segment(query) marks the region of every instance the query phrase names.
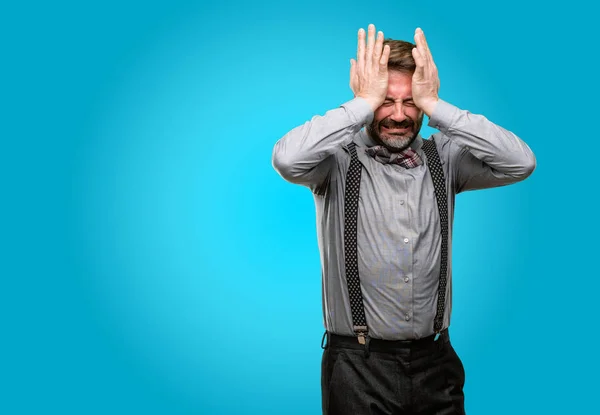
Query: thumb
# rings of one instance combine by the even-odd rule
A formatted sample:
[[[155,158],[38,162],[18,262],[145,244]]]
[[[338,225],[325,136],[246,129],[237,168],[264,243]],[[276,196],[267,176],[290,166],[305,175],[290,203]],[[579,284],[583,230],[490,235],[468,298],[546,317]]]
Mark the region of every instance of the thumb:
[[[355,92],[356,68],[356,62],[354,59],[350,59],[350,65],[351,63],[350,72],[350,86],[353,91],[354,92]]]

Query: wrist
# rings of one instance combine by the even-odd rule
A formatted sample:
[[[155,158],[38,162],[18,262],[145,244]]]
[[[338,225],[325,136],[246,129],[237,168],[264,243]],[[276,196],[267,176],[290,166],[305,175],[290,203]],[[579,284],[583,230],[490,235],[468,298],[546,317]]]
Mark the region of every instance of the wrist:
[[[434,111],[436,106],[437,106],[439,99],[440,98],[436,98],[424,102],[421,106],[421,108],[428,117],[430,118]]]
[[[363,96],[359,95],[356,97],[359,97],[363,99],[367,102],[368,102],[371,107],[372,111],[374,112],[381,106],[383,102],[382,100],[367,96]]]

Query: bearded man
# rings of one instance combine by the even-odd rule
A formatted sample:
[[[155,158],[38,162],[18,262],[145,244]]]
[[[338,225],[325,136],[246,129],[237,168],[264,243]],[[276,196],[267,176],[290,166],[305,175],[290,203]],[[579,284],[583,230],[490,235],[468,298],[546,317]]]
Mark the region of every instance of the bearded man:
[[[323,310],[325,330],[321,374],[323,413],[333,415],[400,414],[464,414],[464,368],[450,341],[448,330],[452,305],[452,231],[455,195],[463,191],[508,185],[526,179],[536,167],[535,156],[527,145],[513,133],[478,115],[459,108],[439,98],[439,76],[423,32],[417,27],[414,37],[415,43],[388,39],[369,24],[367,35],[363,29],[358,30],[357,60],[351,59],[350,84],[355,98],[291,130],[274,145],[272,160],[275,170],[287,181],[308,187],[313,193],[317,214],[317,232],[322,265]],[[425,140],[419,135],[424,115],[429,117],[428,125],[440,131]]]

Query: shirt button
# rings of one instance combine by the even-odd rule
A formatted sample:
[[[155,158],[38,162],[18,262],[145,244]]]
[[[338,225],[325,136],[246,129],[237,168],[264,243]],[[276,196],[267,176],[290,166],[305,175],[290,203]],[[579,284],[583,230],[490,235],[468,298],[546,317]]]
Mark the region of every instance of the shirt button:
[[[401,200],[400,203],[402,205],[404,205],[405,201],[404,203],[404,200]]]
[[[409,241],[409,239],[408,238],[404,238],[404,243],[408,243]]]
[[[405,315],[405,320],[408,321],[410,320],[410,316],[408,315],[409,314]]]
[[[409,277],[405,277],[404,280],[407,284],[409,281]]]

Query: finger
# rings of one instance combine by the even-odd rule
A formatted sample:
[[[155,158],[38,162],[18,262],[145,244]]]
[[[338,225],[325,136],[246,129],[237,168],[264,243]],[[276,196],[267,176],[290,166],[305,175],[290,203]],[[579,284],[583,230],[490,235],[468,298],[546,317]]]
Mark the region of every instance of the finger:
[[[431,69],[435,69],[435,65],[431,51],[431,50],[428,44],[425,36],[423,31],[421,29],[421,35],[426,52],[426,56],[424,57],[428,60],[428,65]]]
[[[390,52],[390,46],[388,45],[383,46],[383,51],[381,57],[379,61],[380,67],[380,71],[384,71],[387,70],[387,66],[389,58]]]
[[[423,71],[427,71],[429,66],[429,62],[427,56],[422,40],[421,36],[420,29],[416,29],[414,38],[416,46],[416,50],[418,58],[415,58],[415,63],[417,63],[417,67],[421,67]],[[413,58],[414,54],[415,49],[413,49]],[[425,72],[421,72],[422,75]],[[418,64],[417,62],[418,59]]]
[[[428,65],[430,69],[435,70],[436,68],[431,50],[426,40],[424,33],[422,31],[422,37],[424,45],[426,49],[426,58],[428,62]]]
[[[421,28],[417,28],[415,32],[415,40],[418,40],[424,51],[427,53],[429,52],[429,48],[423,31]]]
[[[365,59],[365,34],[364,29],[360,28],[358,32],[358,36],[357,57],[357,70],[359,74],[364,73]]]
[[[355,82],[356,74],[356,61],[353,59],[351,59],[350,62],[351,65],[350,70],[350,86],[353,91],[354,91]]]
[[[422,79],[424,73],[425,61],[417,47],[412,49],[412,54],[415,61],[416,66],[414,75],[416,75],[417,79]]]
[[[367,45],[366,56],[366,63],[367,67],[371,67],[373,60],[373,53],[375,41],[375,27],[373,24],[369,24],[368,29]]]
[[[423,57],[424,55],[424,49],[418,31],[416,31],[414,37],[416,48],[419,53],[418,54],[419,57]]]
[[[382,55],[383,42],[384,36],[382,31],[379,31],[377,37],[374,50],[373,63],[375,64],[380,63],[380,59]]]
[[[433,63],[433,59],[427,42],[424,33],[421,28],[417,28],[415,32],[415,41],[420,50],[423,57],[426,61],[426,65],[428,62],[429,64]]]

